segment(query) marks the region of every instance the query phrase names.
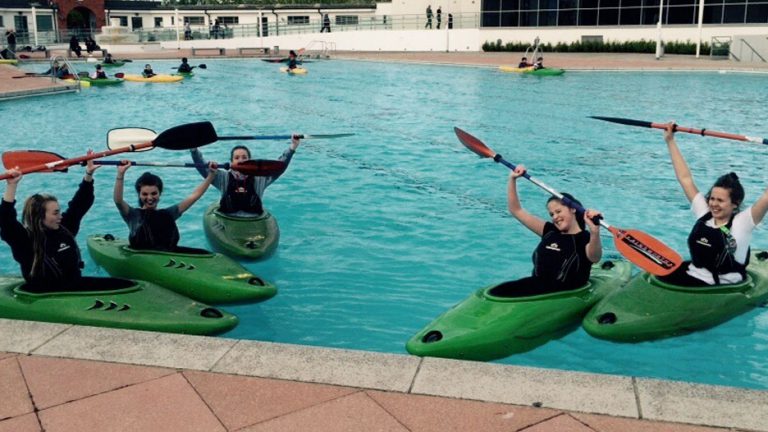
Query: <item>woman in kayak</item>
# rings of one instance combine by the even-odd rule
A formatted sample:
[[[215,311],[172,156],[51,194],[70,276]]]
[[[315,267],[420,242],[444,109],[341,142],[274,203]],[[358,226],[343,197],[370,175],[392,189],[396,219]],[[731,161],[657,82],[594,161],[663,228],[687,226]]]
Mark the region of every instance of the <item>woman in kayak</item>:
[[[142,76],[145,78],[150,78],[156,75],[153,70],[151,65],[150,64],[146,64],[143,71],[142,72]]]
[[[235,170],[230,169],[229,171],[218,171],[213,181],[213,185],[222,192],[219,211],[226,214],[232,214],[243,216],[261,215],[264,211],[262,201],[262,197],[266,188],[280,176],[256,176],[243,174]],[[244,146],[236,146],[231,150],[230,159],[231,164],[241,163],[251,159],[250,150]],[[292,138],[290,147],[284,151],[278,159],[288,165],[300,144],[300,140],[296,134]],[[198,148],[191,149],[192,160],[200,167],[207,164]],[[208,175],[204,168],[197,168],[201,175]]]
[[[289,52],[288,69],[292,70],[297,68],[297,55],[294,50],[290,50]]]
[[[537,295],[580,288],[588,282],[592,264],[600,261],[602,254],[599,226],[592,220],[602,214],[594,210],[588,210],[584,213],[579,213],[566,202],[553,196],[548,200],[546,205],[552,221],[546,221],[528,212],[522,208],[517,191],[516,180],[526,172],[524,165],[519,165],[509,174],[508,191],[508,208],[511,214],[527,228],[542,238],[532,256],[534,267],[532,276],[505,283],[491,289],[490,294],[505,297],[515,297]],[[563,193],[566,198],[576,204],[582,205],[569,194]]]
[[[719,177],[705,195],[698,190],[688,166],[675,140],[675,123],[669,123],[664,133],[665,139],[677,179],[691,205],[691,209],[697,219],[688,238],[688,245],[692,260],[684,263],[673,273],[660,279],[676,285],[689,286],[702,286],[738,283],[745,279],[749,256],[749,248],[753,230],[762,220],[768,210],[768,188],[752,206],[739,211],[745,195],[744,190],[736,174],[732,172]]]
[[[133,208],[123,200],[124,179],[125,173],[130,166],[130,161],[123,161],[123,164],[118,166],[113,198],[120,213],[129,228],[129,243],[132,248],[138,249],[171,251],[176,248],[180,237],[176,221],[188,209],[204,194],[216,175],[216,163],[210,163],[208,167],[208,174],[204,181],[186,198],[177,204],[160,210],[158,206],[163,190],[163,183],[161,178],[149,172],[144,173],[135,181],[135,188],[138,195],[139,208]]]
[[[184,56],[181,61],[183,62],[178,66],[177,71],[180,73],[191,73],[193,68],[190,64],[189,66],[188,59]]]
[[[14,258],[20,265],[22,274],[27,283],[23,289],[33,292],[60,291],[76,290],[79,286],[83,264],[75,237],[79,230],[81,221],[94,202],[93,173],[100,167],[88,161],[85,175],[66,211],[62,213],[57,198],[48,194],[34,194],[25,200],[22,218],[23,224],[17,220],[15,204],[17,186],[23,175],[16,167],[7,172],[12,175],[7,180],[7,186],[0,204],[0,236],[10,247]]]

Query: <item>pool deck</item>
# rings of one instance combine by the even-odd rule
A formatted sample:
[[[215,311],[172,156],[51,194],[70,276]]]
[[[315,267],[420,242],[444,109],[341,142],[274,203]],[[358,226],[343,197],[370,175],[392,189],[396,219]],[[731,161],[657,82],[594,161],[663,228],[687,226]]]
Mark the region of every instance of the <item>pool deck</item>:
[[[604,375],[452,360],[229,339],[109,329],[0,319],[0,432],[217,431],[413,431],[639,432],[768,431],[768,391],[762,391],[622,376]],[[768,66],[671,55],[657,61],[650,55],[616,54],[547,54],[547,64],[574,70],[712,70],[768,73]],[[518,61],[520,53],[337,53],[333,57],[388,62],[396,61],[493,67]],[[22,74],[12,66],[0,65],[0,101],[7,93],[34,90],[36,81],[41,93],[52,84],[49,78],[11,79]],[[193,57],[175,50],[152,54],[151,58]],[[147,54],[119,54],[123,57],[150,58]]]

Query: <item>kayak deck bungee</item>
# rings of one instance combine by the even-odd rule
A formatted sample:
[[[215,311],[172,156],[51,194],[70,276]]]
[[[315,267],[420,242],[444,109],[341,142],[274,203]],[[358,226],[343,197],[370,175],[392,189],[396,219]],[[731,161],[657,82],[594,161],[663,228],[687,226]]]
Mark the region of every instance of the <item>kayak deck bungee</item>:
[[[639,273],[624,288],[608,295],[591,310],[583,320],[583,326],[588,333],[598,338],[624,342],[636,342],[677,336],[713,327],[729,320],[763,303],[768,297],[768,251],[752,251],[748,267],[746,280],[738,284],[700,287],[683,287],[666,283],[647,273]]]
[[[125,74],[123,78],[126,81],[136,82],[159,83],[170,83],[179,82],[183,80],[184,76],[176,75],[158,74],[148,78],[138,74]]]
[[[228,256],[249,259],[267,258],[277,247],[279,241],[280,231],[276,220],[266,209],[261,216],[244,217],[219,213],[219,203],[214,203],[207,208],[203,217],[203,223],[205,234],[213,249]]]
[[[481,288],[464,300],[441,315],[411,338],[406,345],[407,352],[415,355],[486,361],[493,360],[528,351],[564,334],[575,328],[589,308],[610,292],[617,289],[629,280],[632,266],[628,261],[604,261],[593,266],[588,284],[578,289],[524,297],[500,297],[489,294],[497,285]]]
[[[503,72],[507,72],[518,73],[537,76],[556,76],[561,75],[566,71],[558,68],[549,68],[535,69],[532,67],[522,68],[510,66],[500,66],[499,69]]]
[[[105,327],[202,335],[210,335],[222,333],[232,329],[238,324],[238,318],[232,314],[192,300],[148,282],[122,279],[86,277],[82,278],[82,291],[34,293],[23,290],[25,283],[22,277],[0,276],[0,318],[6,318]]]
[[[90,236],[87,240],[87,247],[92,258],[112,276],[150,281],[195,300],[211,304],[223,304],[246,303],[264,301],[276,295],[277,289],[274,285],[253,274],[235,261],[221,254],[193,248],[179,248],[174,252],[163,251],[137,250],[129,247],[127,240],[115,239],[111,234]]]
[[[81,77],[80,79],[81,81],[90,83],[93,86],[103,86],[114,85],[123,83],[124,80],[119,78],[106,78],[96,79],[88,77]]]

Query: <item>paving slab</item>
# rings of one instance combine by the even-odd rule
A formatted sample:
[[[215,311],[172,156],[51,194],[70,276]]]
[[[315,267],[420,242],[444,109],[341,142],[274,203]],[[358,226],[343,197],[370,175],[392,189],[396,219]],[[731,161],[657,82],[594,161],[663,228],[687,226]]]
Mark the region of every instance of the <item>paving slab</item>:
[[[579,413],[570,413],[570,415],[583,423],[598,432],[630,431],[633,432],[723,432],[722,428],[716,428],[675,423],[671,423],[616,417],[598,415]]]
[[[595,432],[593,429],[568,414],[562,414],[553,418],[552,418],[525,429],[525,432]]]
[[[6,420],[0,421],[0,432],[42,432],[42,430],[36,415],[37,414],[31,413],[24,415],[11,418]]]
[[[64,359],[35,356],[28,356],[18,358],[28,387],[38,409],[43,409],[139,383],[153,380],[176,372],[171,369],[157,368],[82,360]]]
[[[639,418],[632,378],[626,377],[484,363],[434,358],[424,358],[413,386],[412,393],[506,403],[528,406],[535,405],[552,408]]]
[[[202,398],[228,430],[235,430],[304,409],[314,405],[332,400],[360,391],[354,388],[316,384],[311,384],[289,381],[188,371],[183,374]]]
[[[369,352],[261,342],[241,341],[223,357],[212,371],[242,375],[303,381],[363,388],[407,392],[421,359],[411,356]]]
[[[427,432],[464,432],[471,431],[498,432],[517,431],[560,415],[560,411],[543,408],[538,408],[437,397],[367,390],[366,393],[387,411],[412,431]]]
[[[0,419],[5,419],[33,412],[34,407],[31,399],[20,367],[16,358],[9,358],[4,360],[0,360],[0,400]]]
[[[768,431],[768,392],[729,387],[645,379],[637,379],[637,390],[643,417],[647,419],[688,423],[713,426],[742,428],[757,431]]]
[[[15,353],[22,353],[27,354],[72,326],[69,325],[45,323],[40,322],[0,319],[0,351]]]
[[[316,405],[307,409],[268,421],[243,429],[238,432],[274,432],[297,431],[328,432],[358,432],[362,431],[391,432],[411,432],[395,418],[388,413],[362,391],[354,394],[328,402]]]
[[[225,428],[216,418],[181,374],[177,373],[163,378],[76,401],[39,411],[39,417],[45,432],[111,432],[140,431],[165,432],[226,432]]]
[[[209,370],[237,341],[230,339],[140,331],[78,326],[74,326],[36,350],[35,354],[50,356],[106,361],[152,366],[180,368],[198,370]]]

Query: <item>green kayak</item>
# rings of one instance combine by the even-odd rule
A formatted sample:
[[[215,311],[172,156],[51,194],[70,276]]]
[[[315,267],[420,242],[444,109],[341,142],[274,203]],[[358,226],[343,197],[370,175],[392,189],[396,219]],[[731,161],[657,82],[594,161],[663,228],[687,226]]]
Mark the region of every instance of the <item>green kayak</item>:
[[[102,236],[90,236],[87,241],[87,247],[92,258],[112,276],[117,277],[146,280],[152,282],[195,300],[211,304],[225,304],[257,302],[271,298],[278,292],[275,286],[253,274],[233,260],[223,255],[199,249],[181,247],[172,252],[141,250],[131,249],[126,240],[116,239],[109,234]]]
[[[93,86],[103,86],[120,84],[124,82],[124,80],[119,78],[106,78],[96,79],[88,77],[81,77],[80,80],[85,82],[89,82]]]
[[[24,278],[0,275],[0,318],[29,320],[104,327],[205,335],[222,333],[232,329],[238,324],[238,318],[234,315],[192,300],[148,282],[109,278],[83,277],[82,290],[65,292],[33,293],[23,290]]]
[[[179,75],[184,77],[187,78],[194,76],[194,72],[176,72],[176,75]]]
[[[267,257],[277,248],[280,232],[276,219],[266,210],[261,216],[243,217],[223,214],[218,211],[219,203],[214,203],[207,208],[204,214],[203,221],[204,230],[207,238],[213,249],[226,255],[233,257],[249,259],[258,259]]]
[[[668,284],[646,273],[638,274],[622,289],[608,295],[591,310],[583,320],[583,326],[588,333],[598,338],[626,342],[636,342],[677,336],[712,327],[727,321],[765,302],[768,297],[768,251],[753,251],[747,271],[747,279],[740,284],[700,287],[684,287]]]
[[[111,63],[102,63],[101,65],[104,67],[119,67],[124,66],[125,62],[121,61],[115,61]]]
[[[589,283],[580,289],[526,297],[498,297],[489,293],[496,285],[479,289],[466,299],[441,315],[411,338],[406,345],[407,352],[415,355],[486,361],[498,359],[533,349],[574,329],[590,307],[610,292],[617,289],[630,279],[631,265],[625,261],[607,261],[593,266]]]

